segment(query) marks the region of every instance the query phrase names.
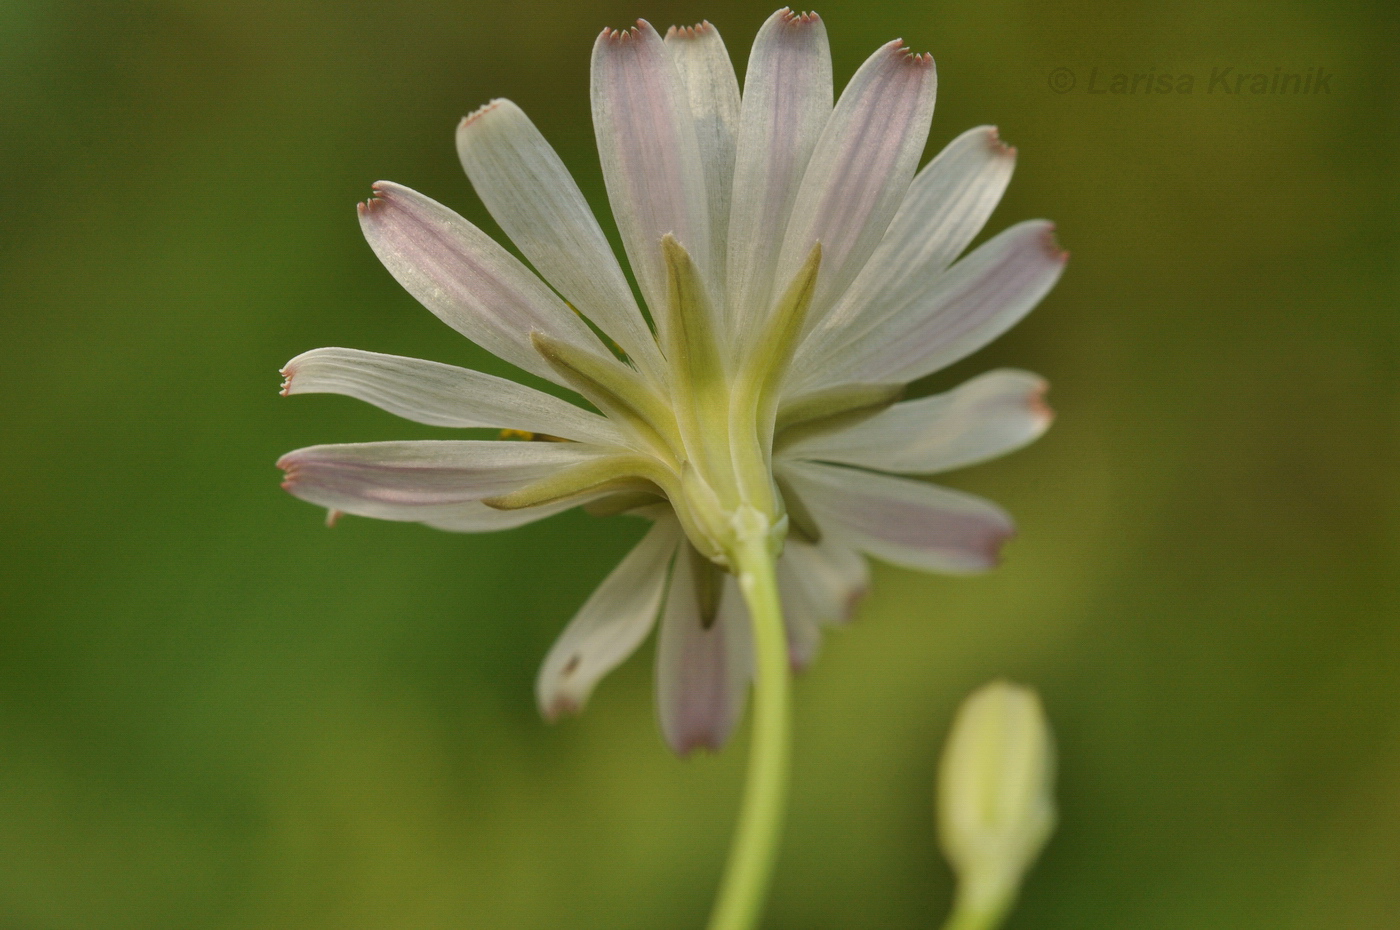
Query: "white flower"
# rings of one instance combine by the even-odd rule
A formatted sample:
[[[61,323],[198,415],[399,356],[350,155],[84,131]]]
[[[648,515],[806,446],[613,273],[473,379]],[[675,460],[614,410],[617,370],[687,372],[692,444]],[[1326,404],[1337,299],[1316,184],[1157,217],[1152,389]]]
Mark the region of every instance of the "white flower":
[[[722,746],[742,712],[753,663],[747,612],[728,567],[738,533],[765,532],[778,563],[791,661],[804,666],[817,653],[821,625],[846,620],[869,582],[864,554],[920,570],[962,573],[990,568],[1013,523],[990,502],[893,474],[933,474],[999,456],[1036,438],[1050,423],[1039,377],[1009,369],[985,374],[944,395],[897,403],[903,386],[979,349],[1022,318],[1053,285],[1065,262],[1045,221],[1015,225],[954,263],[985,222],[1010,179],[1015,155],[989,126],[967,131],[915,176],[932,114],[936,81],[933,60],[889,42],[861,67],[834,106],[829,51],[821,19],[782,10],[770,17],[755,39],[743,97],[722,39],[708,23],[659,36],[648,23],[598,37],[592,59],[593,118],[608,196],[651,326],[588,205],[561,160],[520,108],[496,99],[462,121],[456,137],[463,166],[486,207],[540,276],[452,210],[399,185],[381,181],[359,213],[367,240],[400,283],[444,322],[508,362],[579,393],[603,415],[504,379],[441,364],[342,348],[315,349],[287,363],[284,393],[339,392],[432,426],[503,428],[567,442],[465,441],[385,442],[307,447],[282,458],[289,492],[334,511],[476,533],[518,526],[575,507],[645,516],[655,525],[581,609],[544,662],[536,690],[547,717],[581,709],[598,680],[635,650],[661,613],[656,690],[663,733],[677,753]]]
[[[958,898],[955,909],[973,926],[972,917],[995,921],[1010,907],[1024,874],[1050,837],[1056,818],[1052,793],[1055,764],[1051,733],[1038,696],[1029,689],[998,680],[978,689],[961,705],[946,744],[940,767],[938,794],[938,823],[942,846],[958,877]]]

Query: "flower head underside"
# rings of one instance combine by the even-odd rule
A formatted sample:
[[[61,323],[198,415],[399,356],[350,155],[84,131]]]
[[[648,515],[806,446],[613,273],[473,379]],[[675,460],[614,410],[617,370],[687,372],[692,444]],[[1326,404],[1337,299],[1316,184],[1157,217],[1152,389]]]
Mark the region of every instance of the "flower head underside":
[[[799,668],[816,656],[823,625],[846,621],[868,585],[867,555],[917,570],[968,574],[990,568],[1013,526],[993,503],[904,476],[937,474],[998,456],[1036,439],[1051,422],[1040,377],[1014,370],[992,371],[944,394],[902,401],[903,386],[975,352],[1024,317],[1054,284],[1066,262],[1046,221],[1020,222],[959,258],[982,229],[1010,179],[1016,155],[989,126],[968,130],[919,171],[937,85],[933,60],[892,42],[875,51],[833,102],[830,56],[821,18],[782,9],[767,20],[755,40],[742,93],[723,40],[708,22],[659,35],[648,23],[599,35],[592,56],[592,112],[607,194],[641,301],[567,168],[525,114],[509,100],[494,100],[463,120],[456,133],[459,157],[482,202],[534,270],[454,211],[402,186],[380,181],[359,215],[369,245],[406,290],[455,330],[506,361],[581,396],[588,408],[506,379],[438,363],[344,348],[313,349],[286,364],[284,392],[346,394],[423,424],[508,430],[517,439],[387,442],[308,447],[282,457],[288,491],[332,511],[473,532],[512,528],[576,507],[648,518],[652,528],[585,603],[546,658],[536,688],[547,717],[580,710],[599,679],[634,651],[661,616],[656,689],[663,732],[676,752],[722,746],[742,712],[753,663],[747,612],[733,573],[737,550],[760,536],[777,561],[790,660]]]

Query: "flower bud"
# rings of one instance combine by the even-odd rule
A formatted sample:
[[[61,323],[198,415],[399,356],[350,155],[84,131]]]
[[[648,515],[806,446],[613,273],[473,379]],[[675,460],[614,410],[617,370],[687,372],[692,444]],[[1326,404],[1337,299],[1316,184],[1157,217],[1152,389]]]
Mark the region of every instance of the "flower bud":
[[[1011,906],[1023,876],[1045,844],[1054,827],[1055,815],[1053,796],[1054,754],[1052,738],[1039,698],[1032,690],[1000,680],[982,687],[967,698],[958,711],[941,759],[937,804],[941,844],[958,878],[956,913],[995,922]]]

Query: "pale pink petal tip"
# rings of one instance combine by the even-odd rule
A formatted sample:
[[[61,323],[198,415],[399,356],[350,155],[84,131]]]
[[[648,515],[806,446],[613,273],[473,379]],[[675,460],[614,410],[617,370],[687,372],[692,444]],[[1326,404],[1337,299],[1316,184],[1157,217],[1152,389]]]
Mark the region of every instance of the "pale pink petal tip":
[[[900,37],[885,44],[882,48],[892,55],[897,57],[904,63],[913,66],[932,68],[934,64],[933,56],[929,53],[913,53]]]
[[[549,705],[541,709],[545,722],[554,723],[565,717],[575,717],[581,714],[582,706],[572,699],[564,696],[558,696]]]
[[[1028,399],[1028,406],[1043,428],[1049,426],[1055,418],[1055,412],[1045,399],[1049,386],[1047,382],[1042,382],[1031,394]]]
[[[499,97],[488,102],[466,116],[459,122],[459,127],[465,127],[489,112],[497,108],[503,101]]]
[[[282,484],[283,489],[290,490],[297,482],[299,459],[295,458],[296,452],[288,453],[277,460],[276,467],[284,472]]]
[[[281,396],[289,396],[293,379],[295,375],[295,371],[293,367],[289,365],[279,370],[279,374],[283,379],[279,392]]]
[[[344,512],[336,509],[328,509],[326,515],[325,524],[327,528],[334,528]]]
[[[679,738],[672,748],[676,755],[682,758],[687,758],[699,750],[709,754],[718,754],[722,748],[722,744],[710,734],[694,733],[685,735]]]
[[[1055,234],[1055,225],[1048,223],[1042,236],[1042,244],[1046,252],[1053,260],[1063,263],[1068,260],[1070,253],[1059,246]]]
[[[1010,157],[1014,158],[1017,154],[1017,148],[1008,144],[1000,137],[999,130],[995,127],[989,127],[987,134],[988,143],[994,154],[1001,156]]]
[[[603,28],[600,39],[623,44],[627,44],[639,38],[644,31],[655,31],[645,19],[638,19],[635,26],[621,30]]]
[[[714,27],[706,20],[692,26],[670,26],[665,38],[694,39],[714,31]]]
[[[564,717],[574,717],[581,714],[584,706],[578,696],[561,689],[550,698],[548,705],[541,705],[541,712],[547,722],[553,723]],[[582,664],[583,657],[581,653],[576,653],[557,671],[558,683],[567,682]]]
[[[808,25],[820,21],[820,16],[815,12],[806,12],[798,13],[789,8],[784,8],[778,12],[783,16],[785,25]]]
[[[583,711],[583,702],[575,695],[561,689],[551,697],[548,704],[541,707],[542,714],[547,722],[554,723],[562,717],[578,716]],[[558,671],[556,684],[566,683],[582,665],[583,653],[575,652]]]
[[[1009,525],[1004,528],[988,535],[984,553],[987,569],[995,568],[1001,565],[1003,561],[1002,548],[1018,534],[1014,525]]]
[[[372,192],[371,198],[357,204],[358,215],[363,219],[372,215],[385,204],[386,194],[380,185],[384,182],[376,182],[371,186]]]
[[[843,605],[843,610],[840,620],[844,622],[848,622],[856,617],[859,608],[869,593],[868,585],[862,585],[849,593]]]

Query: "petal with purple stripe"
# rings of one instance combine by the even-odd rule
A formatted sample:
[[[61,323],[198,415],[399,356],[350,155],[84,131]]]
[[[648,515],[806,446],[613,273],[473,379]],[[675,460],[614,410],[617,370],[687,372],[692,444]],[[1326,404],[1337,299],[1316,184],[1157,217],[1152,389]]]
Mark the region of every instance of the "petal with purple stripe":
[[[532,264],[568,301],[616,342],[655,381],[662,382],[664,365],[653,337],[615,255],[594,214],[562,160],[524,112],[510,100],[496,99],[462,120],[457,131],[457,149],[462,164],[480,198],[499,225]]]
[[[817,144],[803,178],[776,266],[776,287],[781,287],[796,273],[817,241],[822,245],[822,270],[808,319],[815,323],[845,290],[878,245],[905,196],[924,148],[934,106],[937,78],[932,57],[910,53],[899,40],[883,46],[862,65],[843,92]]]
[[[330,393],[354,397],[412,421],[436,426],[466,428],[477,427],[516,429],[582,442],[621,446],[626,444],[619,430],[607,419],[568,402],[507,379],[431,361],[345,348],[331,347],[311,350],[289,361],[283,369],[283,395]]]
[[[1022,319],[1056,283],[1069,257],[1055,243],[1052,224],[1041,219],[1015,225],[982,245],[948,269],[922,293],[908,296],[904,302],[872,309],[840,331],[840,338],[801,359],[789,382],[794,391],[808,391],[845,383],[907,383],[951,365],[988,344]]]
[[[1012,519],[993,503],[971,495],[918,481],[836,466],[804,462],[787,462],[782,466],[784,474],[818,522],[824,534],[831,533],[850,546],[895,565],[920,570],[956,574],[977,573],[996,566],[1001,546],[1015,533]]]
[[[640,19],[635,28],[625,31],[603,30],[593,49],[591,89],[593,120],[603,175],[616,222],[640,290],[663,336],[668,331],[666,275],[660,239],[669,232],[684,246],[707,275],[713,271],[709,260],[710,234],[704,167],[682,81],[662,39],[649,24]]]
[[[683,757],[700,748],[717,751],[723,747],[743,713],[752,672],[752,634],[742,596],[732,575],[724,574],[718,611],[706,624],[696,588],[696,567],[700,559],[686,544],[676,560],[663,614],[657,653],[656,681],[658,714],[663,735],[674,752]]]
[[[664,41],[681,78],[694,127],[704,174],[711,240],[709,254],[713,268],[711,276],[717,287],[725,280],[725,239],[729,220],[735,155],[735,141],[740,109],[740,91],[732,62],[718,30],[707,21],[691,27],[670,27]]]
[[[1008,185],[1014,168],[1015,150],[1001,142],[995,127],[983,126],[967,131],[952,142],[916,176],[885,236],[851,285],[804,346],[804,352],[820,352],[823,344],[851,326],[863,314],[906,304],[909,298],[923,294],[980,232]]]
[[[900,403],[850,428],[811,435],[782,450],[782,457],[839,463],[895,473],[930,474],[947,471],[998,457],[1033,442],[1049,427],[1054,415],[1043,399],[1047,386],[1043,378],[1027,372],[1006,369],[985,373],[946,393]]]
[[[400,284],[443,321],[491,353],[528,371],[558,383],[559,377],[533,349],[529,337],[533,330],[597,351],[606,351],[589,328],[547,285],[491,238],[452,210],[406,187],[382,181],[373,186],[376,196],[359,206],[361,226],[368,243]]]
[[[483,499],[507,494],[573,466],[601,460],[610,450],[581,443],[467,441],[398,441],[312,446],[283,455],[277,465],[285,471],[283,487],[295,496],[328,509],[387,520],[441,523],[478,509]]]
[[[833,97],[831,58],[824,24],[815,13],[797,14],[785,8],[770,16],[757,34],[748,62],[737,136],[733,200],[728,225],[727,298],[728,326],[733,332],[762,319],[776,296],[773,271],[806,167],[831,113]]]
[[[540,710],[547,719],[581,711],[598,681],[635,651],[653,626],[662,603],[668,571],[682,536],[679,526],[672,516],[660,520],[594,591],[552,647],[538,675],[536,690]]]

